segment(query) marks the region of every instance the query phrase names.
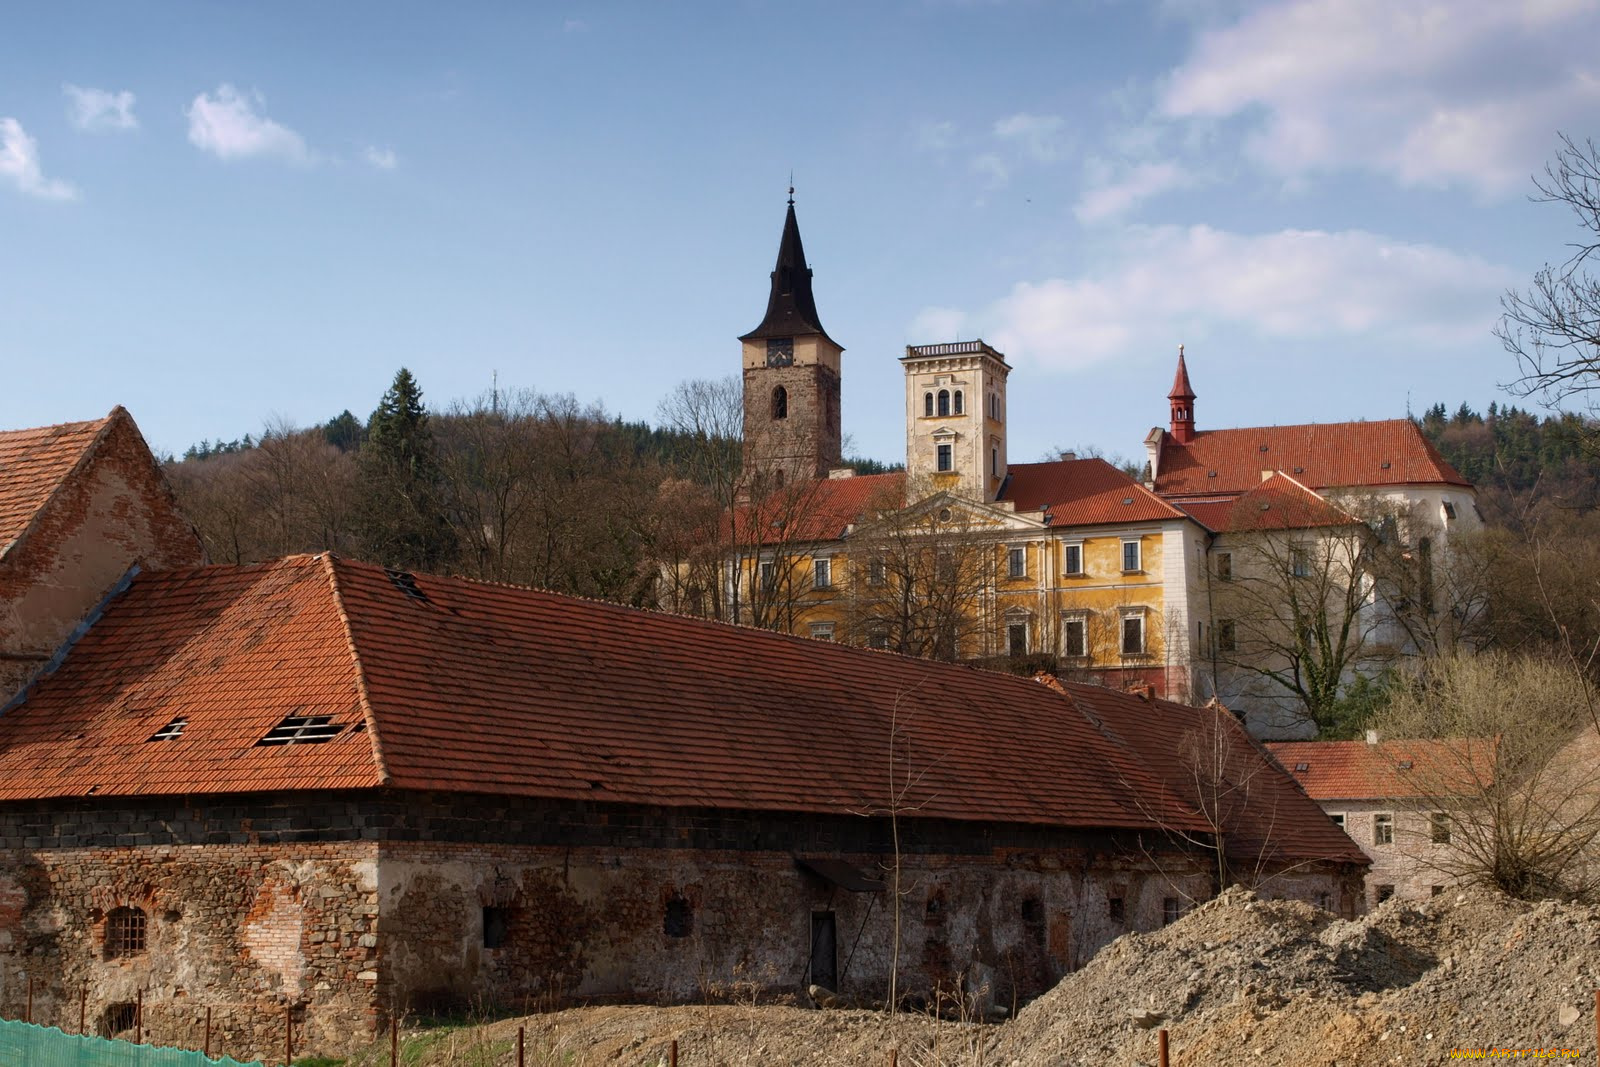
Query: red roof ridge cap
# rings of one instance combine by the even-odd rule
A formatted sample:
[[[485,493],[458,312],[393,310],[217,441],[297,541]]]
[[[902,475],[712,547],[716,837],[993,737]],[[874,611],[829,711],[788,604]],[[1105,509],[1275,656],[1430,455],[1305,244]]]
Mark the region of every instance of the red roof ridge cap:
[[[66,423],[50,425],[39,429],[48,429],[68,425],[98,425],[91,440],[85,445],[69,470],[56,480],[46,497],[35,510],[22,530],[10,541],[0,547],[0,561],[4,561],[18,545],[22,544],[39,524],[43,515],[57,499],[66,483],[82,470],[119,418],[132,420],[125,409],[118,404],[103,419],[74,424]]]
[[[373,763],[378,773],[380,785],[388,786],[393,779],[383,755],[382,742],[359,649],[356,643],[350,617],[340,588],[337,564],[343,561],[333,551],[310,555],[309,559],[322,564],[339,620],[353,664],[359,703],[366,726]]]

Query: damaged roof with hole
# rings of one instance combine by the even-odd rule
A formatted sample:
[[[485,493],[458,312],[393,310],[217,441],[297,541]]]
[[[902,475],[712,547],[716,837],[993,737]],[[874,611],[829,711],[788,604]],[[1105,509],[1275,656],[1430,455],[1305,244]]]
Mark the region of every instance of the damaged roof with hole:
[[[921,817],[1083,827],[1204,830],[1205,822],[1146,752],[1162,735],[1137,723],[1153,710],[1141,697],[1081,685],[1052,690],[1027,679],[518,588],[423,575],[405,575],[321,554],[250,566],[217,566],[139,575],[55,670],[0,715],[0,799],[214,794],[268,791],[391,788],[674,806],[844,814],[883,812],[890,736],[914,782],[903,802]]]

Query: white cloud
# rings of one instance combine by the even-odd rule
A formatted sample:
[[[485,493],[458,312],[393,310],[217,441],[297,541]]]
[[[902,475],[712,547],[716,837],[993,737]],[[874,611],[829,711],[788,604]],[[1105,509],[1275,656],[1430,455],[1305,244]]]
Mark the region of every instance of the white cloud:
[[[1285,176],[1345,166],[1373,170],[1413,186],[1460,183],[1494,195],[1521,188],[1553,149],[1555,130],[1585,128],[1600,102],[1600,7],[1591,0],[1289,0],[1257,8],[1227,25],[1200,34],[1190,56],[1168,77],[1161,105],[1164,115],[1181,118],[1244,118],[1251,125],[1246,150],[1260,163]]]
[[[956,143],[956,128],[954,122],[925,120],[916,124],[913,129],[913,144],[919,150],[939,153],[948,152]]]
[[[298,133],[256,112],[255,107],[265,102],[258,93],[249,98],[242,95],[230,84],[221,84],[214,95],[200,93],[186,111],[189,121],[188,139],[199,148],[225,160],[259,157],[274,157],[301,164],[313,161],[304,141]]]
[[[1195,177],[1191,171],[1170,162],[1138,164],[1130,168],[1118,178],[1112,179],[1103,165],[1095,167],[1096,177],[1091,179],[1090,187],[1080,198],[1074,209],[1076,217],[1083,223],[1102,222],[1124,214],[1138,203],[1166,191],[1195,184]]]
[[[63,91],[69,97],[72,122],[77,128],[88,131],[129,130],[138,128],[139,123],[133,112],[136,96],[130,91],[112,92],[94,88],[80,87],[69,83],[63,85]]]
[[[1001,141],[1016,145],[1034,159],[1044,162],[1052,161],[1060,156],[1064,149],[1065,121],[1059,116],[1021,113],[998,120],[993,127],[994,136]]]
[[[363,158],[368,164],[377,169],[384,170],[391,170],[396,168],[398,164],[398,158],[393,150],[372,145],[368,145],[363,150]]]
[[[15,118],[3,117],[0,121],[0,179],[8,180],[23,193],[44,199],[59,200],[75,200],[79,192],[71,185],[62,180],[44,178],[39,160],[36,142]]]
[[[1109,358],[1220,329],[1288,340],[1330,336],[1411,340],[1436,344],[1482,340],[1497,316],[1499,294],[1515,280],[1502,268],[1434,246],[1404,243],[1361,231],[1330,232],[1287,230],[1257,235],[1232,233],[1204,226],[1128,228],[1123,247],[1102,273],[1018,284],[1006,296],[969,315],[949,308],[930,308],[917,317],[916,325],[964,328],[988,338],[1011,357],[1062,368],[1081,368]]]

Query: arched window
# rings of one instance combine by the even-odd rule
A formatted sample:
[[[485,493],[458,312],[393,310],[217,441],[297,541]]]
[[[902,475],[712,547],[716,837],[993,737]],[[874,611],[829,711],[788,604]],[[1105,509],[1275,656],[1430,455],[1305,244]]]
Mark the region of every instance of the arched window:
[[[786,389],[780,385],[774,389],[772,396],[772,419],[786,419],[788,415],[788,401]]]
[[[940,390],[938,393],[938,416],[948,416],[950,413],[950,394],[948,390]]]
[[[934,413],[934,398],[932,392],[927,392],[924,398],[924,416],[931,417]]]
[[[964,404],[963,391],[957,389],[954,393],[954,403],[953,410],[955,415],[962,415],[964,412]]]
[[[144,911],[134,907],[120,907],[110,911],[105,920],[104,954],[106,959],[112,959],[142,955],[147,951],[147,919]]]

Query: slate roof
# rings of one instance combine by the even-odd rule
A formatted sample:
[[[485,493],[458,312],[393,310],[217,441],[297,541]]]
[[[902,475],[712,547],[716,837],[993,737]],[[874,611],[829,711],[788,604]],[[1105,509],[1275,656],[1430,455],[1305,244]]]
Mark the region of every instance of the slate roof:
[[[0,558],[20,539],[40,511],[72,472],[78,468],[107,429],[119,417],[129,417],[119,406],[103,419],[61,424],[32,429],[0,431]]]
[[[1331,503],[1288,475],[1277,473],[1239,496],[1221,499],[1183,501],[1182,510],[1213,532],[1257,532],[1273,530],[1306,529],[1348,525],[1360,520]]]
[[[1354,422],[1197,431],[1189,444],[1181,444],[1169,433],[1163,431],[1155,491],[1167,498],[1241,494],[1260,483],[1263,470],[1283,471],[1313,489],[1395,486],[1413,484],[1470,485],[1437,451],[1410,419],[1372,422]]]
[[[791,197],[788,206],[775,268],[772,273],[768,307],[761,323],[754,329],[740,337],[741,341],[814,335],[821,335],[837,346],[822,328],[814,297],[812,281],[813,273],[807,263]]]
[[[1279,763],[1316,800],[1400,799],[1434,797],[1455,792],[1467,793],[1492,782],[1494,771],[1494,741],[1482,737],[1448,740],[1395,740],[1372,744],[1362,741],[1272,742],[1265,746]]]
[[[1172,744],[1140,697],[1076,684],[1057,692],[1020,678],[518,588],[422,575],[396,577],[377,567],[321,554],[250,566],[209,567],[140,574],[78,642],[60,665],[0,716],[0,799],[216,794],[265,791],[393,788],[658,805],[842,814],[882,810],[891,721],[908,741],[918,817],[1082,827],[1204,830],[1198,815],[1156,771],[1153,750]],[[338,734],[326,743],[259,744],[288,717],[327,716]],[[185,722],[176,740],[151,740],[179,718]]]
[[[1146,489],[1119,469],[1102,459],[1087,458],[1036,463],[1011,464],[1000,499],[1013,502],[1018,511],[1044,511],[1052,527],[1142,522],[1185,517],[1184,513]]]

